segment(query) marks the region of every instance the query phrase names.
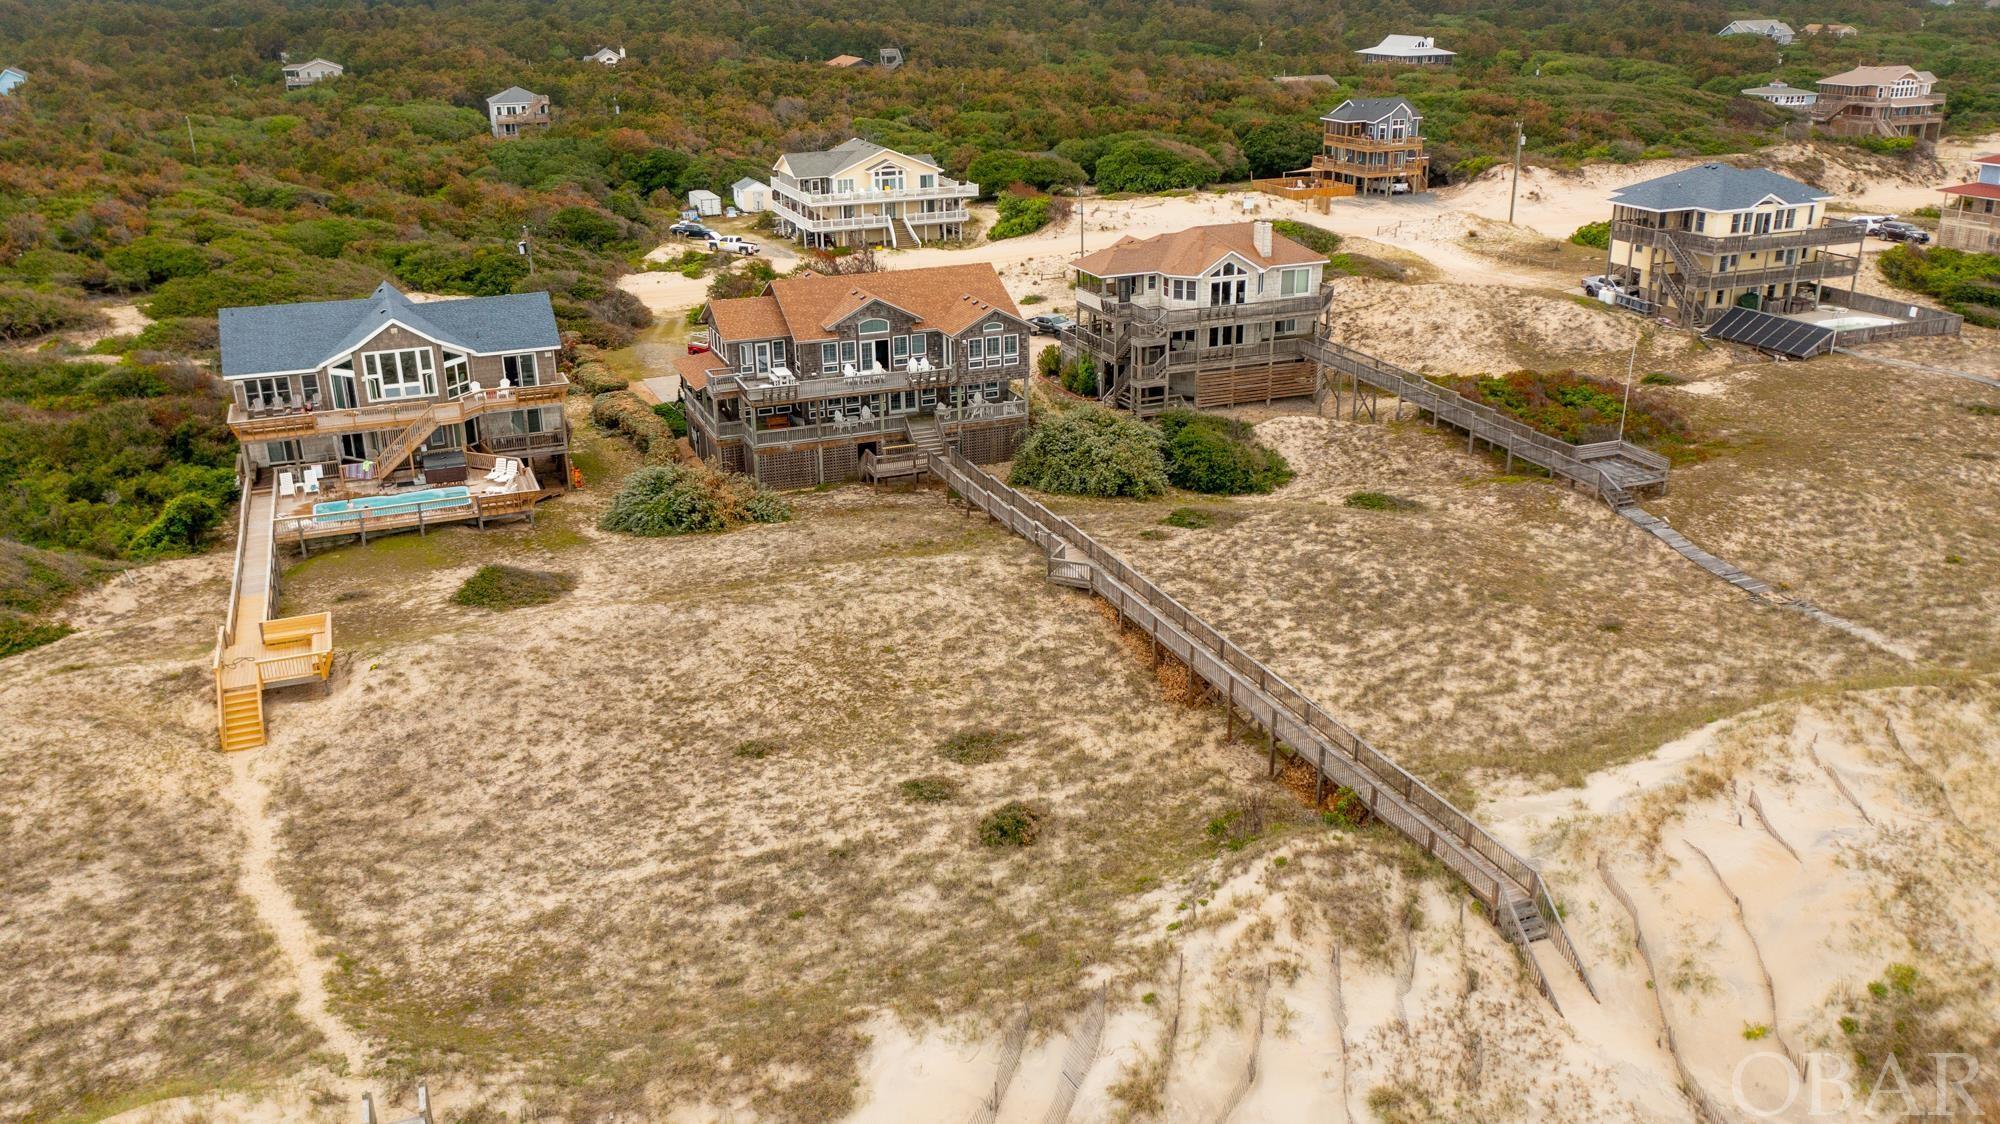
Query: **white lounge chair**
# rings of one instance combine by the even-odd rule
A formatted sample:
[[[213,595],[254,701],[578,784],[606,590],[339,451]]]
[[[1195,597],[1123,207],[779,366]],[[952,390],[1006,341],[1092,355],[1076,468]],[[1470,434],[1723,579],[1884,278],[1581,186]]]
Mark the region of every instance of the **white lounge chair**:
[[[870,406],[864,405],[860,407],[859,416],[859,421],[864,424],[872,423],[876,418]]]
[[[291,498],[295,495],[297,488],[292,472],[280,472],[278,479],[279,493],[282,498]]]
[[[507,457],[496,458],[491,467],[483,474],[483,478],[489,482],[497,481],[503,472]]]
[[[464,397],[478,399],[483,394],[483,389],[480,383],[476,381],[473,381],[468,384]]]
[[[316,465],[305,470],[303,481],[303,491],[307,494],[319,494],[321,490],[322,468]]]
[[[858,379],[859,373],[853,363],[843,363],[842,368],[842,377],[846,379]]]

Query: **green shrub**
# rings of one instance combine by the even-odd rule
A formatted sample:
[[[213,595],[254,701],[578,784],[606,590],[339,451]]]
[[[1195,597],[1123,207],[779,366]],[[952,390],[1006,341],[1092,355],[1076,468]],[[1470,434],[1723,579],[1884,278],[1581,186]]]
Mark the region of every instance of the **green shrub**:
[[[631,474],[600,520],[601,529],[649,537],[721,531],[749,522],[770,523],[790,519],[791,510],[781,497],[759,489],[747,479],[719,473],[705,465],[674,462],[644,466]]]
[[[1843,136],[1830,138],[1877,154],[1900,154],[1912,151],[1916,144],[1916,138],[1905,136],[1886,137],[1874,136]]]
[[[500,564],[488,564],[481,567],[460,586],[453,598],[457,604],[501,611],[550,603],[575,588],[576,579],[569,574],[536,570]]]
[[[1398,512],[1420,510],[1422,505],[1415,501],[1379,492],[1364,491],[1350,494],[1344,501],[1345,506],[1356,509],[1378,511],[1394,511]]]
[[[685,438],[689,432],[684,406],[680,401],[659,403],[653,406],[653,412],[665,423],[672,434],[677,438]]]
[[[1523,370],[1500,376],[1473,376],[1438,380],[1466,398],[1494,407],[1547,434],[1574,444],[1612,440],[1619,435],[1626,394],[1623,383],[1568,371],[1540,372]],[[1681,413],[1652,391],[1632,392],[1629,413],[1623,419],[1623,437],[1640,444],[1668,448],[1691,445],[1696,438],[1692,428]]]
[[[1337,251],[1342,242],[1341,237],[1333,231],[1308,223],[1296,220],[1280,219],[1273,222],[1274,232],[1295,241],[1316,253],[1329,256]]]
[[[105,253],[106,265],[138,287],[147,288],[169,279],[197,275],[207,271],[211,263],[206,252],[199,246],[154,235],[149,235]]]
[[[1166,525],[1186,529],[1204,529],[1214,525],[1214,518],[1210,513],[1194,508],[1183,507],[1174,509],[1161,522]]]
[[[1942,305],[1983,327],[2000,327],[2000,255],[1969,252],[1940,247],[1926,248],[1906,245],[1892,247],[1876,259],[1883,277],[1895,286],[1936,298]]]
[[[1060,348],[1056,345],[1046,345],[1036,356],[1036,366],[1038,374],[1047,379],[1060,380],[1063,367]]]
[[[577,363],[571,373],[570,380],[581,392],[594,396],[625,390],[629,385],[629,380],[613,372],[603,362],[593,359],[586,359]]]
[[[624,231],[618,220],[593,208],[585,206],[568,206],[558,211],[548,220],[548,230],[553,237],[593,249],[604,249],[623,240]]]
[[[634,394],[626,390],[616,390],[596,395],[592,400],[591,419],[599,427],[622,434],[651,463],[673,458],[675,454],[672,431],[665,422]]]
[[[39,291],[20,286],[0,285],[0,341],[23,340],[51,333],[93,326],[102,322],[102,317],[85,302],[55,293]]]
[[[206,534],[220,520],[221,510],[215,500],[206,495],[190,492],[177,495],[168,500],[157,517],[135,536],[128,551],[133,557],[152,558],[196,552]]]
[[[1244,135],[1242,148],[1251,174],[1257,177],[1272,177],[1304,167],[1320,152],[1324,137],[1323,126],[1307,117],[1285,117],[1255,126]]]
[[[1040,838],[1044,828],[1044,814],[1037,808],[1021,801],[1011,801],[987,813],[979,823],[978,838],[983,845],[994,848],[1025,847],[1032,845]]]
[[[1608,250],[1610,239],[1610,223],[1605,219],[1584,224],[1575,230],[1569,237],[1568,241],[1576,245]]]
[[[1006,747],[1019,740],[1018,735],[987,727],[971,727],[954,733],[941,744],[938,752],[946,759],[960,765],[974,765],[990,763],[1003,757]]]
[[[1096,162],[1092,177],[1102,192],[1155,193],[1174,189],[1199,187],[1216,181],[1220,175],[1220,168],[1214,159],[1195,146],[1172,140],[1136,138],[1115,143]]]
[[[1167,478],[1176,487],[1208,494],[1244,494],[1269,492],[1290,480],[1293,473],[1281,453],[1256,443],[1253,428],[1237,420],[1176,408],[1160,415],[1158,421],[1163,435]]]
[[[1095,361],[1090,355],[1080,355],[1070,365],[1063,369],[1060,379],[1061,385],[1072,393],[1083,397],[1092,398],[1097,397],[1100,391]]]
[[[1039,422],[1015,458],[1010,479],[1014,485],[1067,494],[1107,497],[1124,496],[1144,498],[1161,495],[1168,486],[1159,430],[1134,419],[1094,405],[1069,409]]]
[[[0,659],[12,656],[52,642],[70,634],[74,630],[65,625],[42,621],[9,611],[0,610]]]
[[[959,782],[952,778],[939,775],[929,775],[903,780],[898,787],[903,800],[914,803],[945,803],[954,800],[960,791]]]
[[[1052,201],[1049,196],[1040,194],[1010,194],[1000,198],[998,205],[998,219],[988,232],[988,240],[999,240],[1029,234],[1041,229],[1049,223],[1052,213]]]

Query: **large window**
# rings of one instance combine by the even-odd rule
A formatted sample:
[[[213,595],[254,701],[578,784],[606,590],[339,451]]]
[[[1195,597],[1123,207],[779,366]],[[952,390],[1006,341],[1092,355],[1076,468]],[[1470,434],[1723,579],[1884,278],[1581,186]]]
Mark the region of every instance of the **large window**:
[[[829,373],[837,372],[839,357],[838,345],[834,342],[823,342],[820,348],[820,364],[822,372]]]
[[[351,409],[358,405],[354,360],[351,356],[328,366],[331,407],[338,409]]]
[[[872,175],[873,188],[877,191],[901,191],[904,187],[904,173],[902,168],[894,165],[883,165],[874,169]]]
[[[367,353],[363,355],[363,370],[372,402],[430,396],[435,394],[434,354],[427,348]]]
[[[462,353],[448,351],[444,353],[443,370],[447,398],[456,399],[464,395],[469,388],[470,379],[468,357]]]
[[[538,371],[536,354],[528,353],[502,357],[503,375],[508,386],[538,386]]]
[[[858,333],[863,336],[886,334],[890,329],[890,324],[886,319],[878,318],[870,318],[860,321],[858,328]]]
[[[1295,296],[1309,294],[1311,284],[1311,270],[1307,268],[1286,268],[1281,273],[1281,292],[1283,296]]]
[[[252,378],[243,381],[246,405],[250,410],[261,410],[287,408],[293,405],[290,382],[286,376]]]

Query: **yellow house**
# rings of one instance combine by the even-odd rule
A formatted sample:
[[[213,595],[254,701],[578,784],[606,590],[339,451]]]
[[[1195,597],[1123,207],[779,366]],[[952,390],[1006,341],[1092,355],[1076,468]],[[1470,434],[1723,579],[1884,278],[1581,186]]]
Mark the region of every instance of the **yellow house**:
[[[826,151],[782,154],[772,169],[768,202],[780,234],[809,247],[855,246],[876,244],[902,247],[923,245],[927,240],[960,238],[968,221],[967,202],[978,194],[979,185],[950,179],[932,157],[900,153],[858,138]]]
[[[1863,231],[1860,225],[1826,218],[1827,192],[1769,171],[1710,163],[1635,184],[1614,192],[1606,273],[1626,295],[1690,328],[1699,328],[1739,304],[1775,312],[1794,312],[1817,306],[1822,285],[1849,288],[1858,268]],[[1853,244],[1853,254],[1834,253],[1830,246]]]

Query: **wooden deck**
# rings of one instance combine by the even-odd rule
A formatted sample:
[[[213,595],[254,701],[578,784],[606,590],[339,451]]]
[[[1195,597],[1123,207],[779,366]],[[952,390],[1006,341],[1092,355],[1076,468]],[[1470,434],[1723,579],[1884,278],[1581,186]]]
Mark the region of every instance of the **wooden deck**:
[[[1431,415],[1435,421],[1466,432],[1469,447],[1477,440],[1505,453],[1510,469],[1514,460],[1523,460],[1595,493],[1614,509],[1633,502],[1636,490],[1666,486],[1670,463],[1662,456],[1622,440],[1578,446],[1543,433],[1500,412],[1431,383],[1423,377],[1327,339],[1318,336],[1306,342],[1305,353],[1316,362],[1354,381],[1392,394]]]
[[[239,461],[242,496],[229,603],[224,624],[219,626],[211,663],[217,699],[219,743],[224,752],[255,748],[266,743],[263,696],[265,689],[327,679],[332,669],[333,624],[330,612],[287,618],[274,618],[277,601],[277,563],[274,531],[278,501],[275,487],[256,489],[246,467]]]
[[[1269,733],[1273,758],[1281,746],[1315,768],[1319,782],[1353,790],[1375,816],[1448,866],[1488,908],[1488,915],[1516,945],[1542,993],[1555,1005],[1555,993],[1529,945],[1547,939],[1595,998],[1587,975],[1540,873],[1447,800],[1398,765],[1071,522],[1001,482],[953,450],[931,457],[930,472],[965,500],[1044,551],[1049,581],[1089,591],[1116,607],[1122,621],[1141,629],[1217,694],[1228,710],[1232,732],[1239,712]]]

